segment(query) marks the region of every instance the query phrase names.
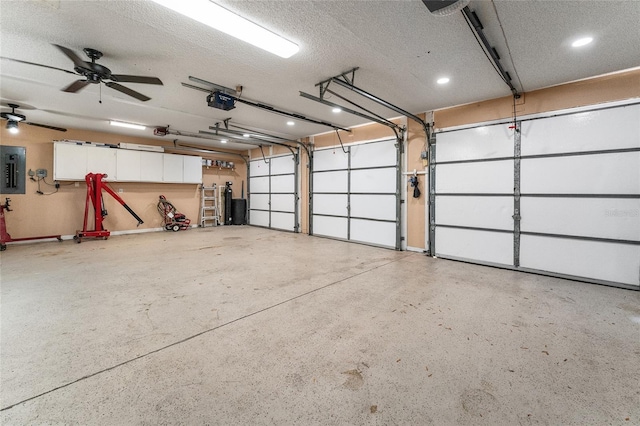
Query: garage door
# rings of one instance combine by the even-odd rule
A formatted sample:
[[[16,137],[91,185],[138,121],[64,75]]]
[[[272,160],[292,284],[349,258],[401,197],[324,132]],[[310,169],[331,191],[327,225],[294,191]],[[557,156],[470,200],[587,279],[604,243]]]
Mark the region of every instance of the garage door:
[[[293,154],[276,156],[250,161],[249,194],[249,221],[251,225],[295,232],[299,232],[298,203],[298,186],[297,165]]]
[[[399,157],[395,140],[385,140],[346,146],[343,151],[342,147],[314,150],[313,192],[313,233],[316,235],[398,249],[400,245],[399,201],[398,172]]]
[[[476,127],[439,133],[433,148],[432,177],[435,181],[433,211],[432,252],[441,257],[457,259],[636,289],[640,287],[640,104],[604,107],[596,110],[569,112],[553,116],[519,121],[514,132],[512,123]]]

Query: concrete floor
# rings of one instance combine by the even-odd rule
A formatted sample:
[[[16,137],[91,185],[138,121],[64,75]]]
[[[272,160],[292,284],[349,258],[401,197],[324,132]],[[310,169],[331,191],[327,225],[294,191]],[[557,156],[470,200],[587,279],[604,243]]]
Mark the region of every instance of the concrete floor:
[[[250,227],[218,227],[175,233],[165,232],[112,237],[107,241],[95,241],[10,245],[1,256],[1,424],[6,425],[41,424],[155,424],[440,425],[475,424],[498,425],[640,424],[640,292],[593,285],[430,258],[418,253],[400,252]]]

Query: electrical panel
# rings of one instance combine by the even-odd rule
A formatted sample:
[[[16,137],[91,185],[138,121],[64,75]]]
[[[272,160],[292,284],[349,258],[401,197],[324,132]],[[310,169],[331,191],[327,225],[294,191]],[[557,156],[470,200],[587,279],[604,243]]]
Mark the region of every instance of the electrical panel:
[[[3,194],[25,194],[25,189],[26,175],[25,171],[26,167],[26,147],[0,146],[1,170],[2,181],[0,191]]]

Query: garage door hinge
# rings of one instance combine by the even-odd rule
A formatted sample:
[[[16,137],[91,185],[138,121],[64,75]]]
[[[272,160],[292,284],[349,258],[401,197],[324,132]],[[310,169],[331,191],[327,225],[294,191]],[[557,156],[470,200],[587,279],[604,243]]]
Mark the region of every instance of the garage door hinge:
[[[401,205],[403,203],[405,203],[405,201],[406,200],[402,199],[400,201]]]

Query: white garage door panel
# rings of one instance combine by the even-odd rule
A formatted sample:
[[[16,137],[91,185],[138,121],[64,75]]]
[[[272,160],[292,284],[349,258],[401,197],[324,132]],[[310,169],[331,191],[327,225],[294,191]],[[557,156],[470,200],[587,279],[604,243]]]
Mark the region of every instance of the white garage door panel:
[[[522,267],[576,276],[634,285],[639,286],[640,256],[640,246],[620,244],[522,235],[521,242],[520,258]]]
[[[393,168],[359,170],[351,170],[351,192],[396,193],[396,171],[395,167]]]
[[[271,193],[271,210],[278,211],[289,212],[293,213],[295,208],[295,198],[294,194],[277,194]]]
[[[436,227],[436,256],[447,256],[509,266],[513,265],[513,234],[509,233],[501,233],[486,231],[467,230],[461,229]]]
[[[251,194],[251,209],[265,210],[269,210],[269,195],[267,194]]]
[[[437,139],[437,161],[441,162],[450,161],[507,157],[512,157],[514,153],[513,140],[513,130],[508,129],[508,124],[501,124],[438,134]]]
[[[313,179],[313,188],[314,192],[339,192],[346,193],[348,190],[348,175],[346,171],[336,171],[334,172],[330,172],[314,173]]]
[[[313,213],[340,216],[347,216],[347,209],[348,199],[347,195],[331,194],[316,194],[313,198]]]
[[[347,218],[341,218],[313,215],[313,226],[315,235],[327,236],[336,238],[347,239]]]
[[[593,237],[628,240],[640,241],[640,199],[622,199],[608,198],[604,199],[576,198],[536,198],[521,197],[521,231],[526,232],[535,232]]]
[[[287,213],[271,212],[271,227],[274,228],[290,231],[294,230],[294,213]]]
[[[625,153],[594,155],[585,155],[573,157],[563,157],[532,159],[523,159],[521,167],[522,193],[615,194],[640,194],[640,152]]]
[[[253,177],[261,176],[265,176],[269,175],[269,164],[262,160],[257,160],[259,161],[251,161],[250,164],[250,176]]]
[[[249,217],[251,225],[269,227],[269,212],[263,211],[249,210]]]
[[[571,152],[581,152],[608,149],[633,148],[640,147],[640,105],[629,106],[596,111],[585,112],[562,116],[536,120],[522,122],[521,154],[526,155]]]
[[[263,177],[250,177],[250,193],[269,193],[269,176]]]
[[[449,164],[437,165],[436,188],[436,193],[513,193],[514,179],[514,164],[513,160],[506,160],[504,161],[494,161],[483,163]]]
[[[484,197],[466,196],[462,197],[450,196],[436,196],[436,211],[435,216],[437,224],[509,230],[513,230],[514,224],[512,216],[514,205],[513,197]]]
[[[295,174],[295,163],[292,155],[286,155],[288,156],[274,157],[270,158],[269,160],[271,164],[271,175],[286,174]]]
[[[271,193],[295,193],[295,179],[294,175],[286,175],[284,176],[271,176]]]
[[[380,222],[354,219],[351,221],[350,240],[389,247],[395,247],[396,241],[396,223]]]
[[[351,216],[355,217],[376,219],[385,220],[391,220],[395,222],[396,218],[396,199],[395,195],[355,195],[351,195]]]
[[[359,168],[383,166],[396,166],[396,148],[393,141],[385,141],[383,142],[369,143],[351,146],[351,168]]]
[[[347,169],[348,167],[348,155],[344,153],[340,147],[336,149],[320,150],[315,151],[313,163],[314,167],[314,171],[334,170]]]

